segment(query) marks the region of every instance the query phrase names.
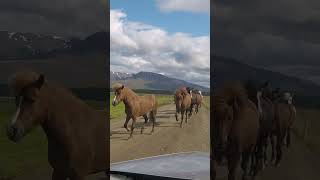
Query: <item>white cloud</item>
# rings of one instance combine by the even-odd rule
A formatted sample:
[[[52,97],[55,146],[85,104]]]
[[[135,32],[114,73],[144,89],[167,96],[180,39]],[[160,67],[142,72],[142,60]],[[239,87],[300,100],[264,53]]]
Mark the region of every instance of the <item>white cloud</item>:
[[[124,72],[135,73],[142,71],[146,71],[165,74],[165,75],[188,81],[197,84],[209,86],[210,82],[210,37],[206,36],[194,37],[189,34],[179,32],[171,34],[161,28],[139,22],[132,22],[127,20],[124,12],[120,10],[110,10],[110,34],[111,38],[110,57],[111,70]]]
[[[161,11],[166,12],[181,11],[188,12],[201,13],[205,13],[209,14],[210,12],[210,0],[156,0],[157,4]]]

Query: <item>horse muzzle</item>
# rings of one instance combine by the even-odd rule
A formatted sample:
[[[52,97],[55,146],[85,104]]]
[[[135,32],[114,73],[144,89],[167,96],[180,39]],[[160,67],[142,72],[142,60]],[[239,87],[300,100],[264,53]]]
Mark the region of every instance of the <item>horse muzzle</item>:
[[[10,126],[8,126],[7,129],[7,135],[10,140],[14,142],[17,142],[23,138],[25,134],[24,131],[24,129],[16,127],[17,126],[12,125]]]
[[[113,101],[112,104],[114,106],[118,105],[120,103],[117,101]]]

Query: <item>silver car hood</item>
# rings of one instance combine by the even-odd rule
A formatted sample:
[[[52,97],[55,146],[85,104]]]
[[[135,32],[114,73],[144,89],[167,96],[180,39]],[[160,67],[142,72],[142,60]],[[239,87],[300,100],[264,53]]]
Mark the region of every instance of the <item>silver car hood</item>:
[[[146,158],[127,161],[116,163],[111,164],[110,168],[111,172],[120,172],[140,174],[147,175],[164,177],[184,179],[209,180],[210,178],[210,154],[202,152],[182,152],[184,153],[167,154],[158,156],[154,156]]]

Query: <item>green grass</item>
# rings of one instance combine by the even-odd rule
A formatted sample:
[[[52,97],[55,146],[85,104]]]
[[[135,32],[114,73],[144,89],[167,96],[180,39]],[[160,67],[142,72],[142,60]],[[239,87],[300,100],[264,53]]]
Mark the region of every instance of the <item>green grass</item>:
[[[203,104],[206,109],[209,110],[210,110],[210,96],[204,96]]]
[[[0,99],[0,158],[0,179],[9,178],[20,176],[26,173],[29,174],[35,173],[40,171],[47,172],[50,168],[47,158],[47,140],[45,135],[43,131],[40,127],[35,128],[18,143],[14,143],[8,140],[5,128],[7,124],[11,119],[14,113],[15,109],[14,105],[13,100],[8,100]],[[89,105],[97,109],[101,109],[105,108],[105,103],[101,102],[93,101],[86,101]]]
[[[111,105],[110,108],[110,118],[111,120],[116,118],[123,117],[125,114],[124,110],[125,108],[123,103],[118,104],[120,105],[115,106],[115,107]],[[159,107],[160,106],[172,103],[173,101],[173,96],[171,95],[156,95],[156,98],[158,102]],[[110,94],[110,104],[112,104],[112,101],[114,97],[113,93],[111,96]],[[140,93],[139,95],[141,95]]]

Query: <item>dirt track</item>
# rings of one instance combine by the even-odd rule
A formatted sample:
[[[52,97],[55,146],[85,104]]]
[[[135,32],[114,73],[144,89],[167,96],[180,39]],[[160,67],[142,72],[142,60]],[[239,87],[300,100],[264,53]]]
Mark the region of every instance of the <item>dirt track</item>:
[[[174,112],[175,114],[175,106],[171,104],[159,108],[156,121],[155,131],[152,135],[150,134],[151,126],[147,126],[144,131],[144,134],[140,134],[140,125],[145,121],[141,117],[137,122],[137,127],[134,132],[133,138],[128,140],[129,134],[123,127],[124,119],[115,120],[111,122],[111,131],[112,135],[110,138],[110,147],[111,151],[110,158],[111,163],[133,159],[170,153],[193,151],[199,151],[210,152],[210,125],[209,121],[210,117],[210,112],[206,109],[204,107],[200,108],[198,114],[194,114],[188,122],[188,124],[183,123],[183,128],[180,128],[179,124],[175,119]],[[130,121],[129,125],[131,125]]]
[[[256,180],[315,180],[320,180],[320,155],[310,151],[302,140],[293,135],[292,146],[288,149],[284,147],[283,155],[283,159],[280,163],[279,167],[269,166],[266,167],[263,172],[260,173],[256,178]],[[226,167],[219,167],[218,169],[217,180],[227,180],[227,174]],[[242,173],[239,166],[238,171],[238,179],[240,179]]]

